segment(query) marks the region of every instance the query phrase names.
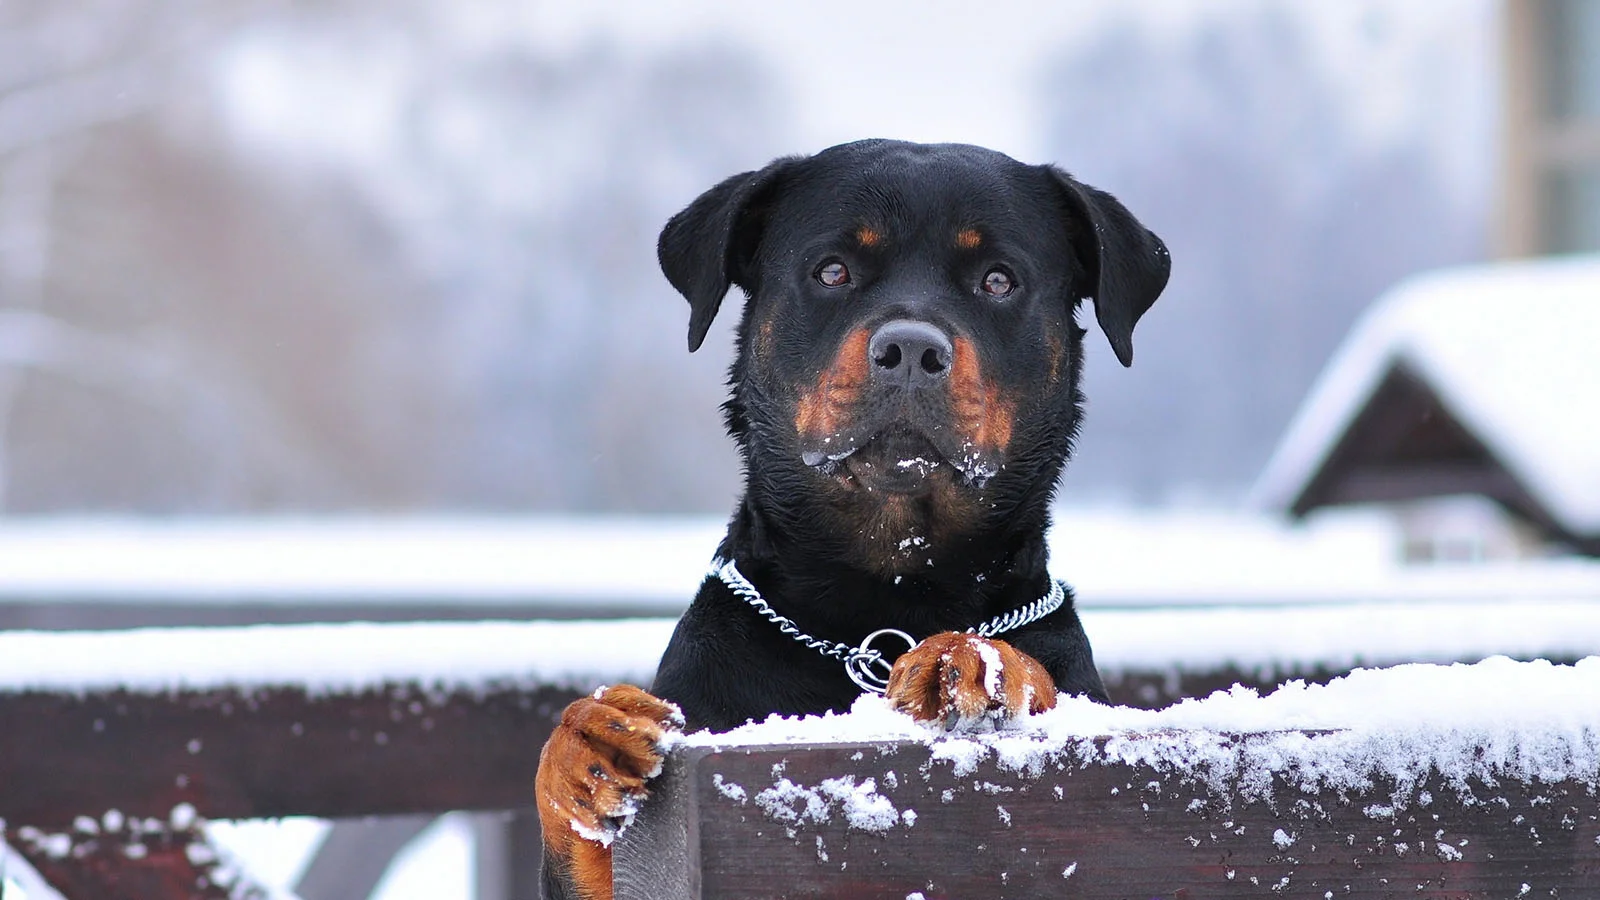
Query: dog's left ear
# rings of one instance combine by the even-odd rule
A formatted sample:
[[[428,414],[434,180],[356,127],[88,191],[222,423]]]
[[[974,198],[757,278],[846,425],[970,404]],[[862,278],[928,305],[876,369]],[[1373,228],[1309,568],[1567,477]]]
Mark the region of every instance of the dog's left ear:
[[[730,177],[709,190],[668,221],[658,239],[658,260],[667,279],[688,301],[692,308],[687,339],[690,352],[699,349],[730,285],[737,284],[748,292],[753,289],[751,265],[766,221],[766,214],[781,176],[797,159],[784,157],[761,169]]]
[[[1053,165],[1047,169],[1062,187],[1070,209],[1079,220],[1071,229],[1078,254],[1088,269],[1089,283],[1095,286],[1092,294],[1098,323],[1109,340],[1119,361],[1126,367],[1132,365],[1132,333],[1137,320],[1152,306],[1166,285],[1170,272],[1170,254],[1161,239],[1142,225],[1119,201],[1109,194],[1079,182]]]

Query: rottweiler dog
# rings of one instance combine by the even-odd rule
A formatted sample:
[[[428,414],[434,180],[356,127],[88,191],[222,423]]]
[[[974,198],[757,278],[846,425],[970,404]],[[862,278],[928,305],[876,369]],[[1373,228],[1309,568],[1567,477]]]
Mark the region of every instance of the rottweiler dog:
[[[689,350],[699,348],[731,284],[746,294],[725,408],[726,425],[743,455],[746,487],[707,578],[675,630],[650,691],[616,685],[570,705],[542,753],[536,788],[544,837],[547,898],[611,898],[610,838],[633,813],[662,764],[662,737],[676,728],[725,730],[776,713],[794,715],[846,710],[866,689],[884,693],[894,706],[938,728],[974,728],[1054,707],[1058,691],[1107,700],[1069,591],[1050,579],[1045,538],[1051,498],[1080,424],[1084,332],[1074,316],[1085,298],[1122,365],[1131,365],[1133,327],[1166,286],[1171,262],[1165,245],[1114,198],[1051,166],[1028,165],[978,146],[867,140],[773,163],[716,184],[667,223],[657,244],[661,268],[690,305]]]

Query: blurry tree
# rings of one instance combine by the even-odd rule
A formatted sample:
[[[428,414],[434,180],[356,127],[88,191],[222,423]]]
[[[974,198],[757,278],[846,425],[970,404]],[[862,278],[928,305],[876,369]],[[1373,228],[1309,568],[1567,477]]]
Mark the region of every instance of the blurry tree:
[[[480,8],[441,1],[235,4],[222,13],[186,4],[111,4],[93,0],[43,0],[0,8],[0,463],[3,510],[259,511],[440,508],[727,509],[738,472],[716,417],[725,355],[684,353],[686,308],[655,271],[652,244],[661,222],[707,184],[774,153],[771,82],[753,61],[712,48],[626,55],[601,47],[557,57],[516,36],[475,27]]]
[[[1084,180],[1114,192],[1169,244],[1175,261],[1171,287],[1138,327],[1134,368],[1124,371],[1094,336],[1086,382],[1090,405],[1087,427],[1064,487],[1068,498],[1111,494],[1151,501],[1189,494],[1215,500],[1238,496],[1258,472],[1309,386],[1360,311],[1395,280],[1417,270],[1479,258],[1485,246],[1484,193],[1456,190],[1443,176],[1434,141],[1451,103],[1451,67],[1425,52],[1414,53],[1417,76],[1382,99],[1335,88],[1311,43],[1308,16],[1292,16],[1280,5],[1262,3],[1208,19],[1190,31],[1172,34],[1123,24],[1055,63],[1044,79],[1044,112],[1052,155]],[[1355,122],[1358,103],[1393,102],[1403,88],[1424,98],[1395,132],[1377,141]]]
[[[119,397],[122,402],[152,399],[149,391],[163,380],[166,366],[136,343],[115,335],[99,333],[48,308],[47,290],[59,236],[55,233],[62,174],[100,130],[150,109],[168,81],[171,57],[209,21],[198,3],[173,2],[151,11],[116,2],[25,0],[0,7],[0,510],[7,507],[15,480],[13,453],[17,407],[29,378],[41,376],[75,383],[83,389]]]
[[[701,354],[685,354],[686,307],[655,270],[654,235],[666,218],[714,181],[796,148],[781,124],[784,98],[762,62],[721,47],[549,49],[515,25],[516,14],[490,0],[245,0],[219,5],[190,0],[17,0],[0,4],[0,511],[225,511],[466,509],[725,510],[737,485],[737,462],[718,420],[730,314]],[[1250,481],[1320,365],[1367,301],[1404,272],[1477,256],[1484,222],[1482,199],[1450,189],[1421,139],[1365,140],[1351,122],[1349,92],[1331,83],[1307,45],[1306,20],[1259,2],[1176,35],[1129,27],[1077,46],[1045,74],[1041,108],[1054,158],[1120,196],[1173,246],[1174,285],[1139,329],[1135,369],[1116,372],[1096,339],[1089,371],[1090,421],[1068,483],[1069,496],[1106,492],[1157,500],[1196,485],[1229,493]],[[1414,133],[1433,128],[1431,107],[1414,110]]]

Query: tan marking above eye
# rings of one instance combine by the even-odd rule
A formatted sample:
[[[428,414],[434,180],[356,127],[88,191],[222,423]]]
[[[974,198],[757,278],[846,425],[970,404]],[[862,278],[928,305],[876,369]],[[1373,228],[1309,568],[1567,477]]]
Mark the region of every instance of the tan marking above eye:
[[[975,229],[967,228],[959,231],[956,236],[956,244],[959,248],[966,249],[974,249],[980,246],[983,242],[983,237],[981,233]]]
[[[877,246],[882,242],[883,238],[882,234],[877,230],[869,226],[863,225],[858,228],[855,236],[860,246],[869,248]]]

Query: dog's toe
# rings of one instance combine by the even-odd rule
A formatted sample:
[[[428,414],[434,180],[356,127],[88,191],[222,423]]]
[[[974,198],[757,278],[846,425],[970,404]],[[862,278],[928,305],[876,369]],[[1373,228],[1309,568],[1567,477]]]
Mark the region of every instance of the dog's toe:
[[[922,722],[937,725],[948,730],[989,729],[1027,714],[1052,709],[1056,701],[1055,683],[1039,663],[1004,642],[954,632],[934,635],[900,657],[892,669],[886,695],[893,707]]]
[[[610,892],[609,846],[619,830],[630,821],[647,795],[646,782],[660,773],[670,738],[684,723],[677,707],[628,684],[602,689],[569,705],[541,754],[536,784],[538,808],[545,841],[553,855],[566,863],[569,875],[585,898],[609,898]]]

